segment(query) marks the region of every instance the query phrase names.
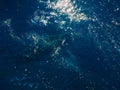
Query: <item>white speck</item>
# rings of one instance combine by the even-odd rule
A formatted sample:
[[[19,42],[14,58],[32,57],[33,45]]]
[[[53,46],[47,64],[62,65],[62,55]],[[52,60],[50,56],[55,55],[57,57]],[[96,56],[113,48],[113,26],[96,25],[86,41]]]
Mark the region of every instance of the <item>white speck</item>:
[[[25,72],[27,72],[27,68],[25,68]]]

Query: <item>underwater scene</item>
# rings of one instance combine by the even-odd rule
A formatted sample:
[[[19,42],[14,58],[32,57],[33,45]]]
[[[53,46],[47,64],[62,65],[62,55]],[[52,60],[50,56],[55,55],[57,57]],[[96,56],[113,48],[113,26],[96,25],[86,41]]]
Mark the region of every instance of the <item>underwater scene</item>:
[[[0,0],[0,90],[120,90],[120,0]]]

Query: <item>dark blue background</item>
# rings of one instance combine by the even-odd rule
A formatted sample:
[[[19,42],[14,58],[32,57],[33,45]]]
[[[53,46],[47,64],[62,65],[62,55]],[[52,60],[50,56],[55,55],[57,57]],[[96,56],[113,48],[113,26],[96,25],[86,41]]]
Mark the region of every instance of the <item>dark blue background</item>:
[[[25,46],[20,44],[19,42],[15,42],[9,35],[7,31],[8,27],[5,26],[0,25],[0,90],[35,90],[32,88],[15,85],[9,82],[10,78],[12,78],[16,76],[22,76],[21,74],[23,71],[25,67],[26,67],[32,71],[32,73],[28,75],[33,78],[30,79],[32,80],[26,79],[26,81],[30,82],[31,80],[37,82],[41,83],[40,85],[38,90],[52,90],[54,89],[47,88],[49,89],[44,88],[46,87],[40,82],[43,80],[40,78],[34,78],[35,74],[37,73],[39,69],[45,72],[45,76],[47,80],[51,82],[51,86],[52,86],[56,89],[53,90],[118,90],[120,89],[119,85],[120,83],[120,55],[113,49],[111,49],[111,53],[107,53],[106,49],[104,52],[108,54],[107,60],[105,60],[105,57],[102,51],[99,50],[95,43],[94,38],[90,35],[89,35],[86,27],[88,23],[94,24],[92,25],[96,27],[99,26],[98,23],[92,22],[89,22],[85,23],[81,23],[75,28],[81,28],[81,26],[85,29],[82,33],[84,37],[76,37],[74,41],[71,41],[71,39],[68,35],[67,39],[69,43],[68,49],[74,54],[77,60],[77,65],[80,66],[81,74],[73,70],[71,71],[62,67],[60,69],[57,65],[57,64],[51,61],[50,62],[49,64],[44,63],[44,59],[42,60],[41,61],[41,57],[33,58],[28,62],[24,59],[23,55],[27,52],[24,52]],[[7,20],[5,19],[11,18],[12,20],[12,27],[17,35],[20,36],[25,32],[32,30],[33,28],[40,29],[48,29],[48,33],[56,34],[57,33],[62,33],[55,30],[56,26],[56,25],[52,24],[51,27],[44,27],[40,28],[36,26],[30,27],[30,25],[26,22],[33,14],[36,9],[38,4],[36,0],[0,0],[0,21]],[[120,1],[115,0],[108,3],[108,1],[104,0],[90,0],[92,1],[87,0],[88,4],[83,6],[86,8],[89,6],[90,10],[85,12],[90,14],[87,15],[96,15],[98,16],[100,21],[104,22],[104,27],[101,28],[96,30],[100,36],[101,35],[106,36],[105,32],[102,30],[106,30],[106,23],[112,25],[111,22],[112,19],[117,19],[117,21],[120,21],[120,10],[117,12],[113,12],[113,9],[118,5],[120,9]],[[119,26],[115,26],[111,29],[110,33],[116,38],[116,41],[118,41],[118,37],[120,34],[120,28]],[[37,65],[38,62],[43,62],[41,66]],[[17,66],[17,71],[12,68],[13,66]],[[53,28],[53,32],[50,32],[49,28]],[[66,52],[62,51],[62,55],[66,55]],[[114,61],[112,57],[114,53],[115,54],[114,59],[117,61]],[[77,0],[77,4],[79,5],[80,0]],[[44,10],[44,5],[40,7]],[[54,76],[58,76],[58,78],[53,78]],[[102,41],[103,38],[98,39]],[[95,89],[93,89],[88,87],[92,87]],[[96,60],[99,58],[99,61]],[[91,12],[91,11],[91,10],[95,12]],[[46,54],[45,52],[43,55]],[[99,4],[102,3],[102,5]],[[107,47],[111,45],[106,46]]]

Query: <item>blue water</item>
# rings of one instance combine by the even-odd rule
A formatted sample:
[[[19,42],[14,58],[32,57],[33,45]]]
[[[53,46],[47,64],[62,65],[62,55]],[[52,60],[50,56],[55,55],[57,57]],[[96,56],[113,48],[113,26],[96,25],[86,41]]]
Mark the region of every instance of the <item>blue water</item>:
[[[40,23],[35,21],[31,22],[34,16],[34,12],[38,9],[38,5],[40,11],[51,12],[51,9],[46,9],[46,4],[39,4],[37,0],[1,0],[0,3],[0,90],[119,90],[120,88],[119,83],[120,85],[120,54],[119,50],[120,46],[120,2],[119,0],[110,1],[110,0],[95,0],[88,1],[82,0],[82,1],[87,3],[81,6],[81,0],[76,1],[77,8],[82,7],[83,11],[86,15],[92,19],[96,17],[98,20],[95,21],[91,20],[78,22],[74,21],[71,22],[67,16],[67,15],[51,18],[49,20],[50,22],[46,26]],[[63,27],[65,28],[57,28],[61,25],[57,23],[56,24],[55,20],[59,20],[62,18],[67,23]],[[8,19],[12,20],[10,26],[5,24],[4,21]],[[56,48],[60,47],[59,54],[54,53]],[[33,41],[34,39],[34,35],[39,39],[37,43]],[[72,30],[65,31],[67,27],[71,27]],[[61,44],[64,39],[65,39],[64,45]],[[45,18],[50,14],[46,14]],[[12,35],[16,36],[13,39]],[[13,30],[12,34],[11,33],[12,29]],[[48,0],[43,1],[47,2]],[[55,1],[51,0],[49,1]]]

